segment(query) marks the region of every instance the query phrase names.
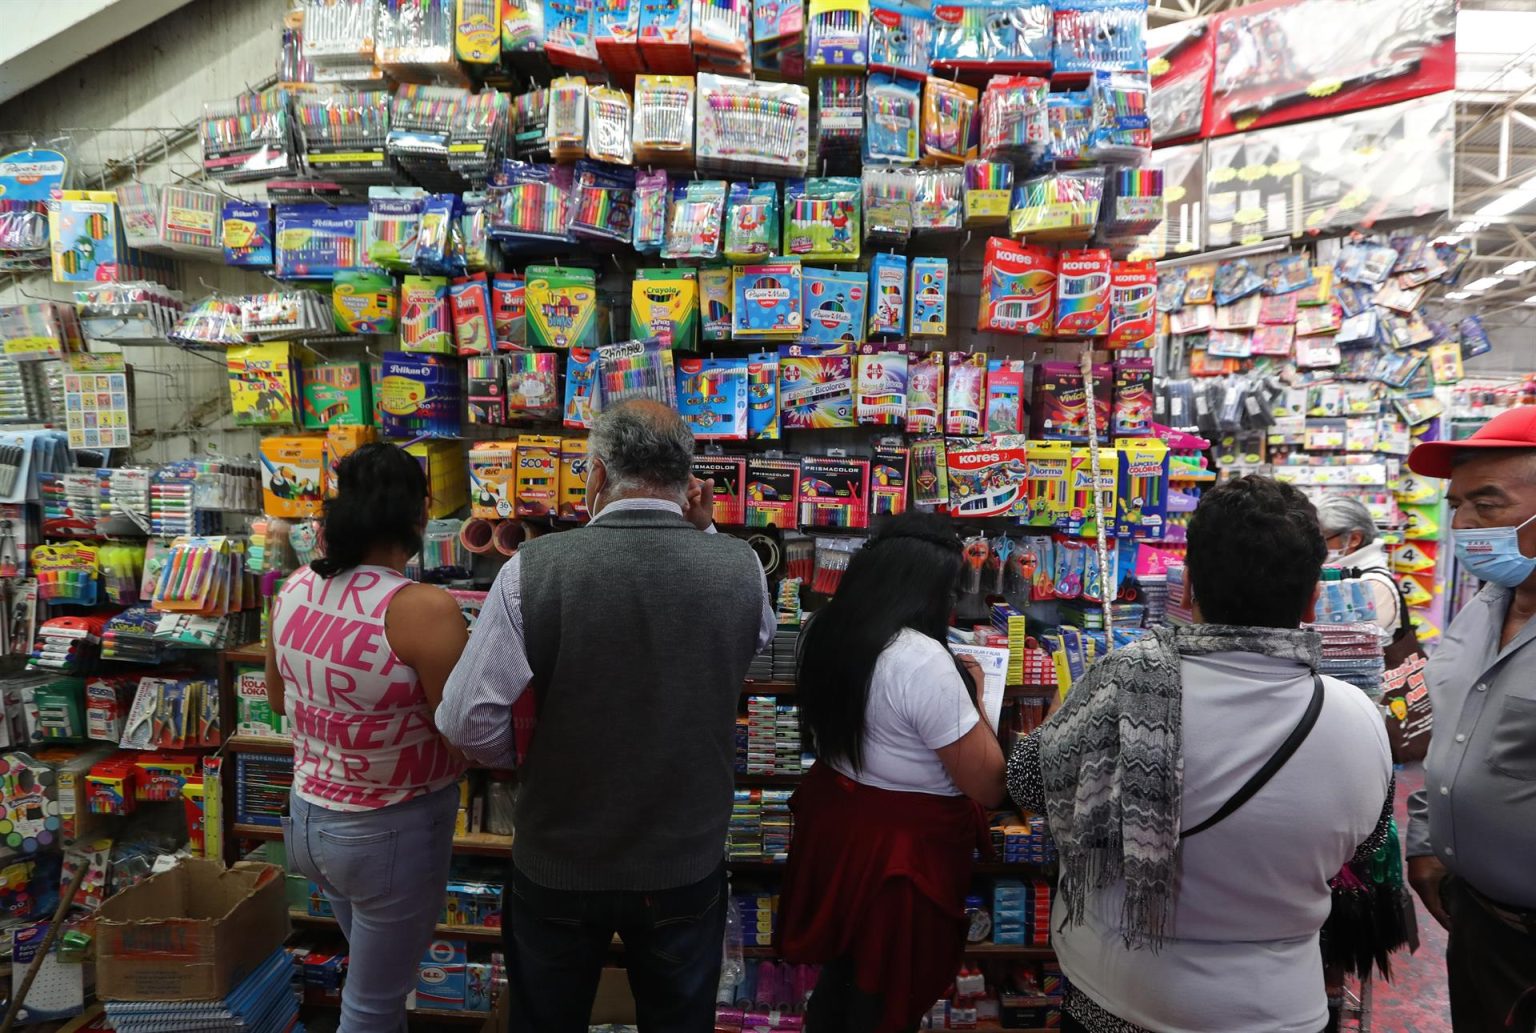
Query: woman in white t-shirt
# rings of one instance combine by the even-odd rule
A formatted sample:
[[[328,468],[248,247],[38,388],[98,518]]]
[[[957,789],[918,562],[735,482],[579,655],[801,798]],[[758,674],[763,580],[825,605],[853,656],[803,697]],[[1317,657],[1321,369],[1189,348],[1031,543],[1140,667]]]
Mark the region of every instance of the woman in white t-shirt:
[[[961,545],[945,520],[922,514],[907,514],[891,519],[851,561],[834,598],[811,620],[802,637],[797,684],[803,735],[819,759],[790,803],[797,821],[780,903],[779,946],[786,960],[824,965],[807,1013],[807,1033],[899,1033],[912,1029],[954,978],[965,942],[964,906],[974,850],[987,841],[986,807],[1004,801],[1005,762],[994,731],[978,713],[979,672],[961,666],[945,645],[962,567]]]

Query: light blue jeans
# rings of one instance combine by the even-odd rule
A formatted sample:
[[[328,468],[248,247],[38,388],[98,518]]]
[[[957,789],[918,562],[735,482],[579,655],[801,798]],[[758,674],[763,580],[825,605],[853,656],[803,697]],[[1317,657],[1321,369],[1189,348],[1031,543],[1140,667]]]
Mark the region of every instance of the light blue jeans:
[[[364,812],[333,811],[290,796],[291,817],[282,819],[289,868],[317,882],[330,902],[349,947],[348,972],[343,991],[339,1033],[399,1033],[407,1028],[405,1000],[417,981],[417,970],[431,940],[444,903],[459,793],[456,784],[402,804]]]

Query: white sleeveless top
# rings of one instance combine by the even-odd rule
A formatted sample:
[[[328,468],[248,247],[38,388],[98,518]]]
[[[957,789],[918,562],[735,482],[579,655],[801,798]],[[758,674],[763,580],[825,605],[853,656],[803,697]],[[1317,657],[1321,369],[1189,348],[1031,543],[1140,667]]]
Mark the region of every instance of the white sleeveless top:
[[[385,614],[394,595],[412,582],[390,568],[363,565],[326,580],[306,566],[287,579],[272,605],[271,627],[278,668],[286,686],[285,707],[294,742],[294,793],[309,803],[332,810],[364,811],[400,803],[456,783],[462,770],[431,722],[431,710],[416,671],[397,658],[385,635]]]

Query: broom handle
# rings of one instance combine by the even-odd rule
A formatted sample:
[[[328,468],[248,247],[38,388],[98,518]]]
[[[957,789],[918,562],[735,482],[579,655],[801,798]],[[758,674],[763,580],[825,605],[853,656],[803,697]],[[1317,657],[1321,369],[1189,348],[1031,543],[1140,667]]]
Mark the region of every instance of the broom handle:
[[[10,1033],[44,960],[50,951],[62,925],[64,918],[90,865],[82,862],[77,868],[67,887],[63,892],[57,909],[41,944],[29,965],[20,986],[14,995],[0,1025],[0,1033]]]

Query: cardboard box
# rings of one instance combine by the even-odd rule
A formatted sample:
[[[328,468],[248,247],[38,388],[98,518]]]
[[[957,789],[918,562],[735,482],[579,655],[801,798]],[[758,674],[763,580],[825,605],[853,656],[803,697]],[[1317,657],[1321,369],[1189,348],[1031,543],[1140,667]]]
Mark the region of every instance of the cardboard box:
[[[282,868],[271,865],[241,863],[228,870],[218,861],[191,859],[109,898],[98,913],[96,941],[99,997],[104,1000],[147,1001],[215,1000],[224,996],[265,961],[290,935]]]

